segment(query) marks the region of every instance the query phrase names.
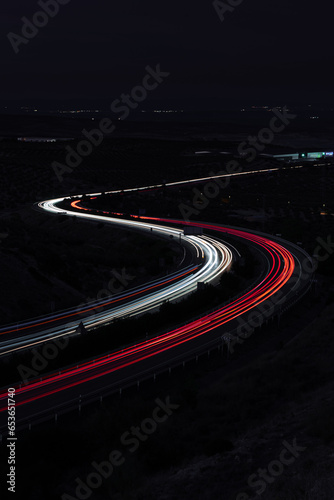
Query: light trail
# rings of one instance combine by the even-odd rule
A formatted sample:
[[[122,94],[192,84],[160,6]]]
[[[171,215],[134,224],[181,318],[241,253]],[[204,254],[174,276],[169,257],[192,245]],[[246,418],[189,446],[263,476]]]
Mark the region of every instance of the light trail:
[[[263,253],[269,265],[265,275],[252,289],[211,313],[161,335],[99,357],[92,361],[86,361],[74,367],[46,376],[41,380],[34,379],[26,386],[16,388],[18,406],[23,405],[82,384],[135,364],[198,338],[203,337],[219,327],[248,312],[274,295],[287,285],[295,270],[294,256],[281,244],[265,236],[215,224],[188,222],[181,220],[142,216],[133,216],[141,229],[153,230],[161,234],[169,234],[180,235],[180,230],[170,228],[170,224],[196,226],[221,234],[230,235],[257,246]],[[231,264],[231,255],[224,244],[206,236],[201,239],[201,245],[196,246],[197,255],[206,255],[213,266],[208,272],[206,279],[217,279],[217,273]],[[65,210],[57,206],[66,199],[60,198],[39,203],[39,207],[49,212],[83,217],[88,219],[99,220],[101,216],[90,214],[90,209],[80,206],[82,195],[73,197],[72,208],[84,212]],[[156,189],[166,186],[175,186],[188,183],[208,181],[216,178],[272,172],[282,168],[271,168],[255,171],[205,177],[203,178],[108,192],[110,194]],[[109,215],[120,217],[124,214],[103,211],[103,220],[128,226],[134,228],[134,221],[115,219]],[[6,392],[0,394],[0,412],[6,411]],[[93,193],[86,196],[96,197],[103,193]],[[168,227],[157,225],[161,223],[168,224]],[[196,245],[192,238],[188,236],[190,242]]]
[[[64,336],[72,335],[77,333],[78,321],[82,322],[85,328],[90,329],[109,323],[117,318],[128,317],[156,310],[163,302],[179,300],[183,297],[195,291],[199,281],[206,283],[215,282],[220,275],[232,264],[232,252],[226,245],[208,238],[189,235],[185,236],[181,230],[155,224],[149,224],[138,221],[127,221],[99,215],[86,214],[90,210],[78,206],[79,200],[71,203],[73,208],[84,210],[84,215],[74,211],[66,211],[66,215],[73,215],[143,230],[154,230],[154,233],[181,238],[194,248],[198,257],[202,258],[202,264],[180,272],[171,277],[165,278],[157,282],[147,284],[137,290],[131,290],[117,298],[110,300],[97,301],[85,307],[77,308],[6,327],[0,328],[0,334],[3,338],[0,344],[0,356],[20,350],[32,347],[49,340]],[[65,213],[56,206],[62,199],[45,201],[38,205],[53,213]],[[7,339],[8,336],[16,334],[14,338]],[[86,317],[82,318],[83,313]]]
[[[224,173],[196,178],[177,181],[161,184],[150,185],[146,186],[108,191],[104,192],[104,194],[117,194],[135,192],[141,192],[145,191],[158,189],[166,187],[173,187],[209,181],[216,179],[235,177],[268,173],[284,170],[291,170],[305,168],[305,165],[293,165],[295,166],[283,167],[273,167],[265,169],[252,170],[230,173]],[[103,194],[101,191],[96,193],[86,194],[88,196],[96,197]],[[76,195],[75,197],[81,198],[84,195]]]
[[[68,369],[60,373],[54,373],[41,380],[34,380],[25,387],[17,388],[17,404],[22,405],[87,382],[134,364],[204,335],[222,325],[249,311],[281,289],[289,280],[293,273],[295,266],[293,255],[281,245],[265,237],[235,229],[227,228],[212,224],[194,223],[187,223],[222,233],[233,235],[258,245],[266,254],[270,263],[270,269],[264,278],[251,290],[224,306],[198,320],[193,321],[181,327],[154,338],[127,348],[123,349]],[[184,221],[156,218],[152,218],[161,222],[184,224]],[[0,394],[0,412],[5,410],[6,399],[4,394]],[[146,216],[145,219],[152,219]]]

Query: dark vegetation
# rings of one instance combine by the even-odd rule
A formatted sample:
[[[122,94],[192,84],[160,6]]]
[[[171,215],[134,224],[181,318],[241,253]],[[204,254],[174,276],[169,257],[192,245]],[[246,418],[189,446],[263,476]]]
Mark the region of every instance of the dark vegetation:
[[[6,324],[64,309],[97,299],[101,290],[108,290],[111,296],[118,289],[132,288],[173,270],[183,257],[183,251],[178,243],[136,233],[108,225],[88,223],[76,218],[55,217],[29,209],[27,213],[13,213],[2,218],[3,230],[6,237],[2,239],[0,248],[1,258],[1,277],[2,285],[7,292],[0,304],[0,324]],[[122,276],[122,269],[126,276],[132,277],[122,282],[114,281],[114,288],[108,286],[115,272]]]

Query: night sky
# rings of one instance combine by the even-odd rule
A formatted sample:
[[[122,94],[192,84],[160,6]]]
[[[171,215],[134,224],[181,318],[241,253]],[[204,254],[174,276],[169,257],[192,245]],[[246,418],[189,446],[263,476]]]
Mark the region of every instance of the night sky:
[[[227,12],[222,23],[211,1],[175,0],[160,2],[153,0],[129,0],[122,2],[112,2],[104,0],[70,0],[67,5],[60,5],[59,13],[26,44],[21,44],[16,55],[6,35],[10,32],[21,35],[23,15],[30,19],[42,8],[34,0],[13,0],[1,3],[1,101],[53,100],[57,101],[78,99],[87,100],[103,99],[111,101],[141,82],[147,65],[161,64],[161,70],[170,72],[170,77],[149,97],[155,100],[193,107],[212,108],[227,102],[238,101],[253,102],[333,102],[333,86],[331,78],[333,59],[332,18],[333,8],[329,2],[307,3],[303,0],[244,0],[231,12]]]

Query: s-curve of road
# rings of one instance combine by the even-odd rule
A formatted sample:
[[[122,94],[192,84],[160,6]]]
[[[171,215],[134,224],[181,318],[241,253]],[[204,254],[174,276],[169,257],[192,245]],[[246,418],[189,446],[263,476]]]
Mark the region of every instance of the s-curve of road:
[[[0,328],[0,355],[4,355],[30,347],[34,347],[38,344],[55,339],[59,337],[77,334],[78,323],[81,321],[84,327],[89,330],[109,323],[114,319],[136,315],[154,311],[165,301],[175,301],[196,290],[198,282],[214,283],[224,271],[230,267],[232,260],[232,252],[230,248],[220,242],[206,236],[183,235],[181,230],[158,225],[117,219],[103,215],[80,214],[74,211],[67,211],[66,214],[80,216],[86,219],[120,225],[143,231],[161,235],[168,237],[172,236],[192,248],[198,263],[190,265],[164,278],[159,279],[113,297],[102,300],[97,300],[81,307],[52,314],[17,324]],[[41,207],[50,212],[59,213],[59,209],[54,201],[41,203]]]
[[[272,297],[283,289],[287,296],[302,283],[302,273],[301,258],[310,258],[295,245],[273,239],[262,234],[203,222],[186,222],[182,220],[136,216],[136,220],[120,219],[106,212],[98,215],[82,204],[81,196],[72,197],[71,210],[61,208],[65,198],[40,202],[39,207],[51,213],[61,214],[108,222],[153,229],[162,233],[172,231],[180,233],[180,229],[171,229],[170,225],[181,226],[190,225],[209,230],[221,238],[228,236],[258,248],[267,263],[264,271],[252,287],[230,302],[199,318],[152,338],[68,368],[62,371],[31,380],[27,385],[16,387],[16,406],[28,409],[24,418],[42,411],[43,405],[49,409],[60,404],[60,400],[74,401],[80,395],[90,391],[103,390],[107,379],[109,386],[122,387],[122,381],[129,379],[129,371],[142,373],[144,366],[146,372],[155,370],[182,349],[185,354],[196,343],[197,348],[201,342],[204,346],[212,335],[220,336],[221,327],[225,325],[228,331],[228,324],[240,316],[244,315]],[[196,270],[197,276],[195,283],[200,279],[208,282],[217,278],[231,263],[232,256],[231,249],[214,238],[210,237],[198,238],[190,236],[193,244],[199,245],[196,250],[206,256],[206,264]],[[147,300],[153,300],[152,307],[156,307],[154,301],[160,290],[144,296],[138,310],[147,310]],[[0,415],[7,409],[7,393],[4,389],[0,394]],[[67,327],[63,325],[50,332],[50,337],[66,334],[62,329]],[[105,318],[94,315],[93,321],[103,322]],[[180,287],[179,282],[170,287]],[[181,282],[190,278],[186,276]],[[167,228],[160,224],[168,224]],[[173,293],[178,293],[176,288]]]

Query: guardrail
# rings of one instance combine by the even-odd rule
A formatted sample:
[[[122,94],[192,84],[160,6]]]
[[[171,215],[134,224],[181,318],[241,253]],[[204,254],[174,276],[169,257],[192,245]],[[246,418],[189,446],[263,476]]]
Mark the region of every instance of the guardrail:
[[[223,349],[225,344],[221,337],[226,336],[231,336],[231,340],[237,333],[238,328],[234,328],[221,336],[191,350],[176,356],[155,366],[142,371],[134,375],[108,385],[103,390],[99,389],[73,399],[52,408],[52,411],[46,410],[31,415],[22,419],[17,419],[17,431],[31,430],[32,427],[50,421],[57,423],[59,416],[74,411],[81,413],[82,406],[91,404],[99,401],[102,403],[103,399],[119,393],[121,397],[122,391],[135,386],[139,387],[141,383],[151,379],[155,380],[156,376],[167,372],[171,373],[172,370],[191,361],[198,360],[199,356],[203,355],[217,349]],[[309,291],[312,285],[312,281],[304,285],[301,292],[295,292],[287,305],[283,308],[279,307],[279,315],[284,313],[304,297]],[[270,318],[274,318],[277,313],[276,306],[274,306]],[[4,425],[0,430],[6,430]],[[3,431],[2,436],[7,435]],[[217,329],[222,327],[218,325]],[[262,316],[260,312],[258,316]]]

